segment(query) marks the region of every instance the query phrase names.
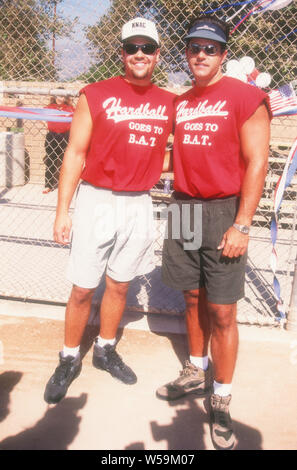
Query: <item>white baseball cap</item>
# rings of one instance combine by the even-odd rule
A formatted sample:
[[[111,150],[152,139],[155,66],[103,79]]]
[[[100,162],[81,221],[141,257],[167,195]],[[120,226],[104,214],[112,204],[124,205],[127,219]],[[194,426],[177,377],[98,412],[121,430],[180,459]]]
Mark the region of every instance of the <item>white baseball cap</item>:
[[[121,36],[121,40],[124,41],[136,36],[142,36],[150,39],[154,41],[159,46],[159,38],[157,30],[155,24],[151,21],[145,18],[138,17],[131,20],[123,25],[122,30]]]

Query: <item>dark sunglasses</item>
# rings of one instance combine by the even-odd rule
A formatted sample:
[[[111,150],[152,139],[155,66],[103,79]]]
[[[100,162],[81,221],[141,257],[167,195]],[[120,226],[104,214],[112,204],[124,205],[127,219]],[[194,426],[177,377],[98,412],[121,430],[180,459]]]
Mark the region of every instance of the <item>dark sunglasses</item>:
[[[209,56],[215,55],[218,53],[219,49],[219,47],[215,45],[212,44],[202,45],[195,43],[193,43],[188,46],[189,51],[194,55],[199,54],[201,51],[202,50],[204,51],[206,55],[211,55]]]
[[[153,55],[156,51],[158,47],[155,45],[150,43],[142,44],[141,45],[130,43],[126,43],[128,44],[123,44],[123,50],[129,55],[133,55],[137,53],[139,49],[146,55]]]

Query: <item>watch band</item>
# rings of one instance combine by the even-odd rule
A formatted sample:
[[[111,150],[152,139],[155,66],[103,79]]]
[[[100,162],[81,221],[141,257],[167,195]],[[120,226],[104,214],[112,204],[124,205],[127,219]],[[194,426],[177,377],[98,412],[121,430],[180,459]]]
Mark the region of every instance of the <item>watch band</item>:
[[[233,223],[233,227],[237,229],[239,231],[244,234],[249,234],[250,228],[249,226],[237,224],[238,223]]]

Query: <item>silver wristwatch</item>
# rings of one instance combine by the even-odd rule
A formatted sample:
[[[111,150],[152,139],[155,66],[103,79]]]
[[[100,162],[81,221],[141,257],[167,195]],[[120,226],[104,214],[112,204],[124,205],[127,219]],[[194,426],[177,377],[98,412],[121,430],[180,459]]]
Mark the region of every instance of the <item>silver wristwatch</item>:
[[[249,234],[250,227],[245,225],[241,225],[236,223],[233,223],[233,227],[237,229],[239,231],[244,234]]]

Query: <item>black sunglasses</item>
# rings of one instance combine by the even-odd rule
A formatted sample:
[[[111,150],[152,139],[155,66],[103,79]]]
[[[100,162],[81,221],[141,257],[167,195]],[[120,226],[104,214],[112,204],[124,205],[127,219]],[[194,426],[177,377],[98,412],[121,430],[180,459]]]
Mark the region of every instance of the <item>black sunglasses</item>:
[[[153,55],[156,51],[158,47],[156,45],[149,43],[144,44],[140,44],[126,43],[127,44],[123,44],[123,50],[129,55],[133,55],[137,53],[139,49],[146,55]]]
[[[208,55],[212,56],[217,54],[219,50],[219,47],[215,45],[212,44],[202,45],[195,43],[193,43],[189,45],[188,48],[193,55],[199,54],[201,51],[202,50],[204,51],[206,55]]]

